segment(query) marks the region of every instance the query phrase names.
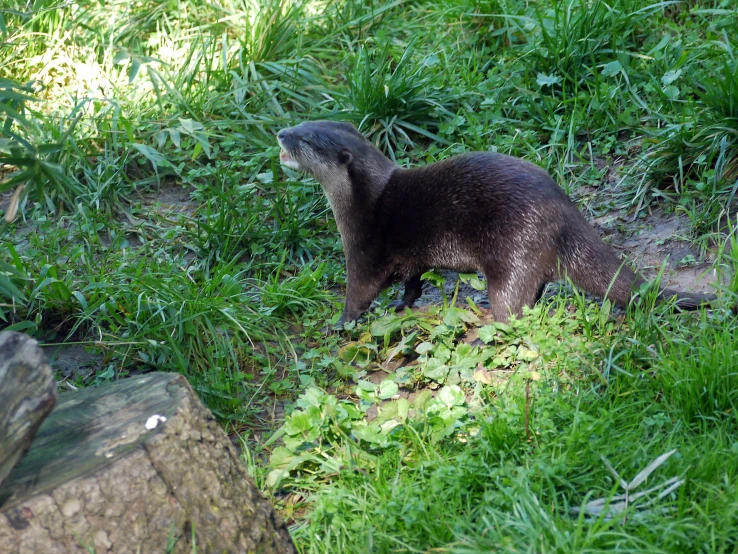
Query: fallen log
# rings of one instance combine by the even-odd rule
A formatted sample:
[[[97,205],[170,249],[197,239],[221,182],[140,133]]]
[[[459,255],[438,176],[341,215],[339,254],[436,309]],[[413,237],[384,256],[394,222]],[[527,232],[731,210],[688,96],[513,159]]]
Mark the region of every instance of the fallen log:
[[[51,369],[44,354],[36,341],[21,333],[0,331],[0,487],[13,468],[27,451],[38,428],[54,407],[57,399],[57,386]]]
[[[0,489],[0,543],[3,553],[32,554],[123,553],[195,552],[210,553],[291,553],[295,551],[285,524],[253,483],[230,441],[209,411],[201,403],[184,377],[176,374],[154,373],[62,395],[57,407],[43,423],[30,450]]]

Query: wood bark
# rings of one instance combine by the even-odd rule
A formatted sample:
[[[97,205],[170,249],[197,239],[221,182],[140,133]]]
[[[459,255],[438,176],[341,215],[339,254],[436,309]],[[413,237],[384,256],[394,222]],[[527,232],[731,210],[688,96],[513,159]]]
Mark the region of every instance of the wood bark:
[[[183,375],[154,373],[90,389],[62,394],[56,410],[45,420],[26,458],[17,466],[0,492],[0,551],[11,554],[85,554],[93,549],[97,553],[242,553],[291,553],[295,551],[286,527],[252,481],[227,436],[196,396]],[[151,416],[162,416],[155,429],[146,429]]]
[[[43,352],[36,341],[21,333],[0,331],[0,487],[13,468],[27,451],[38,428],[56,404],[57,396],[57,386],[50,367]]]

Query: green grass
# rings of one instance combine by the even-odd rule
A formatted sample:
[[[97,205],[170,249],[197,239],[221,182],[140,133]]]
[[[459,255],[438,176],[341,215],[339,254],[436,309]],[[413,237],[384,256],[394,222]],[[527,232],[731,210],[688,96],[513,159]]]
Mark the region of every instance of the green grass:
[[[417,134],[438,141],[444,141],[432,132],[438,130],[438,120],[449,117],[456,101],[445,90],[448,85],[442,71],[432,69],[441,63],[437,56],[431,56],[413,63],[413,56],[416,51],[415,39],[406,46],[396,60],[392,53],[389,42],[376,45],[371,42],[359,48],[351,62],[351,68],[346,77],[348,92],[347,101],[360,129],[366,128],[369,136],[393,158],[395,148],[402,144],[413,145],[410,134]]]
[[[737,511],[735,483],[738,466],[730,461],[738,449],[734,366],[731,362],[737,324],[714,316],[697,316],[689,328],[673,316],[634,315],[626,337],[609,322],[592,331],[582,345],[586,322],[573,320],[559,300],[552,305],[539,307],[510,329],[483,336],[497,354],[487,366],[505,368],[508,377],[485,387],[461,371],[461,383],[468,382],[475,394],[464,403],[463,395],[455,408],[434,409],[417,400],[408,411],[380,401],[383,386],[375,389],[375,395],[360,394],[363,409],[379,403],[379,417],[367,428],[360,415],[344,412],[334,398],[305,393],[285,427],[285,448],[272,453],[271,464],[285,489],[298,486],[311,492],[309,519],[294,532],[306,552],[426,551],[435,547],[454,552],[522,551],[564,551],[733,552]],[[657,457],[673,449],[677,452],[633,492],[637,493],[675,477],[685,481],[674,493],[640,508],[638,498],[628,511],[588,518],[575,511],[593,500],[623,493],[603,462],[604,458],[628,481]],[[450,356],[474,357],[464,345],[455,345]],[[599,319],[600,309],[587,304],[582,315]],[[713,348],[716,340],[731,352]],[[427,381],[427,370],[415,377]],[[453,370],[440,383],[452,381]],[[279,468],[292,468],[287,478]],[[533,349],[538,356],[520,355]],[[664,331],[666,321],[676,328]],[[448,330],[435,335],[441,340]]]
[[[47,344],[77,341],[99,355],[104,372],[74,378],[78,385],[91,385],[144,368],[183,372],[230,433],[239,435],[251,473],[287,519],[300,552],[733,552],[738,548],[736,319],[723,306],[735,301],[738,252],[733,225],[738,174],[737,8],[730,0],[691,1],[601,0],[346,0],[92,1],[80,2],[11,0],[0,7],[0,233],[0,327],[25,331]],[[594,215],[615,208],[629,221],[654,209],[688,215],[688,236],[725,276],[724,301],[713,313],[675,315],[646,296],[625,315],[565,292],[507,326],[487,323],[461,299],[422,311],[385,315],[381,307],[341,335],[324,332],[337,318],[345,278],[340,240],[329,208],[316,182],[280,167],[275,132],[302,119],[352,120],[385,152],[403,164],[427,163],[467,150],[494,150],[526,158],[544,167]],[[672,449],[676,451],[630,492],[627,510],[619,510],[616,497],[625,491],[607,463],[627,482]],[[592,501],[611,498],[610,508],[592,516]],[[484,345],[468,345],[462,338],[476,331]]]

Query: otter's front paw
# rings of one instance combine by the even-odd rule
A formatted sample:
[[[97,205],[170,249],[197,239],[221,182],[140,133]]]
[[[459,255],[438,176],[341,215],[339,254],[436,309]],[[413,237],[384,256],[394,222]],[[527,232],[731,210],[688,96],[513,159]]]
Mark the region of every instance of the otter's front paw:
[[[349,324],[358,320],[362,316],[363,311],[350,311],[347,309],[345,309],[339,319],[337,325],[343,326]]]

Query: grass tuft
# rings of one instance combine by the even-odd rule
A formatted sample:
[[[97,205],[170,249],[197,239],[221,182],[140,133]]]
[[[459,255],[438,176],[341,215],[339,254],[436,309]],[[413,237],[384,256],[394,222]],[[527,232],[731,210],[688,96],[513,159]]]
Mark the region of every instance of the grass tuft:
[[[433,133],[444,119],[451,115],[450,109],[455,101],[444,90],[442,73],[433,67],[440,63],[437,56],[432,55],[420,60],[414,59],[415,41],[411,41],[396,59],[388,40],[375,47],[371,43],[359,48],[352,58],[352,67],[346,76],[348,88],[347,100],[360,127],[389,155],[394,158],[394,149],[399,146],[413,146],[411,135],[418,134],[433,140],[444,142]]]

